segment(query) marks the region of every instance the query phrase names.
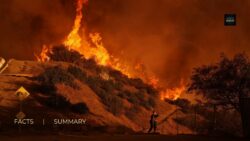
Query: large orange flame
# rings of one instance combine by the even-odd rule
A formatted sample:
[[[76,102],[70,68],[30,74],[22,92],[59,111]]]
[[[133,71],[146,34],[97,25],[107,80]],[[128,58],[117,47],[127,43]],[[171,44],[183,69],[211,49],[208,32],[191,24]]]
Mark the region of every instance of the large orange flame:
[[[143,79],[147,83],[151,85],[155,88],[159,88],[160,86],[158,85],[159,79],[153,75],[149,76],[144,74],[141,63],[139,63],[133,67],[123,62],[119,59],[109,54],[109,53],[104,46],[102,42],[102,38],[99,33],[92,33],[86,34],[85,30],[81,28],[82,24],[83,14],[82,12],[83,8],[83,4],[87,2],[87,0],[77,0],[76,15],[76,16],[72,30],[63,42],[64,45],[70,50],[74,50],[78,52],[83,55],[86,59],[94,58],[97,64],[105,66],[108,66],[121,72],[131,78],[132,77],[139,77]],[[181,94],[184,91],[185,87],[181,86],[180,88],[170,89],[165,90],[160,93],[161,95],[161,99],[164,100],[165,98],[172,99],[177,99]],[[36,56],[37,60],[42,62],[49,61],[48,53],[52,53],[51,48],[47,46],[43,46],[42,51],[40,54],[40,56]],[[81,34],[82,35],[79,34],[80,30],[81,29],[82,29]]]
[[[78,0],[77,3],[76,13],[77,13],[73,28],[72,30],[64,42],[64,45],[68,47],[68,49],[72,49],[77,51],[83,55],[86,59],[93,58],[94,58],[96,62],[100,65],[109,66],[121,72],[129,77],[133,77],[133,70],[127,64],[123,63],[117,58],[109,54],[109,53],[104,46],[102,42],[102,38],[99,33],[91,33],[87,36],[86,37],[87,34],[83,29],[81,37],[79,34],[79,31],[81,27],[82,17],[83,19],[82,8],[83,2],[82,0]]]

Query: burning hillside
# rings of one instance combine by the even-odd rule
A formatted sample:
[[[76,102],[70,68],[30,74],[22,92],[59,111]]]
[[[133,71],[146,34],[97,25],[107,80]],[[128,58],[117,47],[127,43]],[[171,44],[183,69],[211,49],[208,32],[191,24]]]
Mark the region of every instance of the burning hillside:
[[[87,33],[85,29],[81,28],[83,27],[82,23],[84,22],[83,15],[83,4],[87,3],[87,1],[81,0],[76,0],[76,15],[74,23],[72,30],[63,42],[65,48],[76,51],[82,55],[86,59],[93,59],[98,65],[110,67],[114,69],[131,78],[140,78],[145,82],[151,85],[155,88],[160,90],[161,99],[164,100],[165,98],[170,99],[176,99],[185,92],[185,86],[183,82],[181,82],[180,87],[169,89],[163,89],[160,83],[159,84],[160,79],[156,77],[152,72],[147,72],[143,64],[140,63],[132,65],[129,63],[124,63],[126,62],[110,54],[104,46],[100,33]],[[36,56],[37,60],[41,62],[51,61],[49,54],[53,54],[53,50],[54,46],[50,45],[44,45],[40,54]]]
[[[53,1],[49,0],[5,0],[0,7],[2,16],[1,25],[0,51],[1,56],[7,60],[12,58],[19,59],[34,59],[34,53],[40,56],[41,47],[44,45],[42,61],[49,60],[46,56],[50,46],[61,44],[67,45],[67,48],[74,49],[83,54],[85,58],[95,58],[99,64],[103,64],[107,66],[111,66],[131,77],[138,77],[146,80],[143,81],[158,87],[170,88],[161,90],[167,98],[169,93],[176,89],[182,88],[182,84],[186,84],[194,67],[216,61],[221,51],[230,56],[236,52],[240,52],[244,51],[249,54],[248,42],[247,41],[249,36],[247,30],[249,24],[243,24],[249,22],[247,10],[248,2],[241,2],[224,0],[214,2],[190,0],[192,1],[182,1],[177,4],[174,2],[162,0],[156,1],[152,0],[146,1],[122,0],[118,1],[114,0],[105,1],[101,0],[78,1],[74,0],[57,0]],[[223,22],[221,18],[225,11],[234,11],[241,15],[242,25],[233,28],[229,28],[230,32],[223,26]],[[182,78],[185,83],[180,83]],[[241,9],[241,5],[247,6]],[[204,29],[204,25],[209,26]],[[204,9],[205,4],[208,8]]]
[[[241,136],[242,132],[238,129],[243,125],[244,133],[249,118],[248,114],[249,86],[250,82],[248,78],[250,62],[248,58],[249,53],[247,33],[247,12],[237,4],[248,6],[248,2],[235,2],[224,0],[217,2],[199,1],[195,0],[174,2],[163,0],[156,1],[113,0],[106,1],[98,0],[4,0],[0,6],[0,14],[3,19],[0,22],[0,74],[0,132],[19,131],[23,129],[50,132],[72,132],[76,131],[90,133],[149,133],[153,129],[162,134],[203,134],[210,135],[219,134],[223,135],[227,134]],[[84,119],[87,123],[82,126],[65,124],[59,125],[53,121],[58,120]],[[236,52],[245,52],[247,55],[237,55],[232,59],[228,59]],[[26,121],[30,119],[34,122],[30,125],[16,122],[14,121]],[[225,55],[219,62],[215,63],[216,59],[222,51]],[[227,21],[231,21],[232,17],[234,25],[226,25]],[[231,14],[223,13],[226,11],[235,11]]]
[[[159,111],[162,115],[158,118],[161,122],[157,130],[164,134],[176,134],[173,129],[176,125],[174,121],[171,113],[175,111],[175,106],[161,100],[156,89],[150,85],[145,83],[141,79],[135,78],[130,78],[119,71],[107,66],[98,65],[94,59],[86,59],[78,52],[74,50],[69,50],[63,45],[53,46],[48,53],[49,62],[41,62],[12,60],[8,62],[8,66],[0,76],[2,80],[11,81],[12,86],[1,84],[5,88],[14,87],[21,84],[31,93],[30,97],[26,100],[22,110],[27,116],[35,119],[35,121],[42,121],[40,114],[47,120],[46,129],[53,128],[49,121],[51,121],[56,118],[72,118],[85,117],[87,120],[87,126],[80,129],[88,132],[116,133],[139,132],[145,132],[148,127],[148,119],[153,109]],[[0,115],[4,122],[2,126],[6,130],[15,128],[10,125],[11,121],[9,116],[14,115],[18,107],[18,101],[15,96],[9,97],[13,91],[0,91],[1,97],[0,106],[11,109],[4,115]],[[65,130],[76,129],[81,127],[62,126]],[[181,127],[183,132],[188,133],[192,131],[181,125],[178,125]],[[36,122],[37,128],[43,127],[40,122]],[[166,124],[172,125],[166,128]],[[35,110],[38,112],[33,112]]]

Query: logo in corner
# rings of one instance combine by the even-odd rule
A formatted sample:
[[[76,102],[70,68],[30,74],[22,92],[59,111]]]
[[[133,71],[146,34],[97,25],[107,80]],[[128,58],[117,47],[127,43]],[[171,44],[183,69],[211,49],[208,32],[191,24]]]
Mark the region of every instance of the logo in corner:
[[[224,25],[227,26],[235,26],[236,24],[236,14],[225,14],[224,17]]]

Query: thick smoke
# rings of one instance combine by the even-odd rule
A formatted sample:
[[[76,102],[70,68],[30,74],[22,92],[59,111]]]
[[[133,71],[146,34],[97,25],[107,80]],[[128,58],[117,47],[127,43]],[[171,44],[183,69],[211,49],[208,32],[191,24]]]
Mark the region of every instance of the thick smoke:
[[[83,21],[91,32],[100,32],[102,36],[106,48],[115,56],[129,62],[142,62],[148,70],[154,72],[162,81],[165,85],[172,86],[178,85],[181,78],[187,79],[190,75],[193,67],[214,62],[219,58],[220,53],[224,52],[227,55],[231,56],[236,53],[244,51],[249,54],[250,52],[249,44],[250,32],[250,10],[250,2],[247,0],[219,0],[221,1],[211,0],[90,0],[83,12],[86,19]],[[39,50],[42,44],[51,44],[60,42],[69,32],[73,24],[74,14],[74,0],[2,0],[0,7],[0,33],[0,56],[11,58],[26,59],[33,59],[33,52]],[[237,26],[233,27],[224,27],[224,13],[237,13]]]
[[[91,30],[100,31],[104,38],[105,44],[111,52],[118,55],[122,52],[125,59],[141,60],[145,64],[147,68],[156,73],[158,77],[163,79],[164,84],[171,86],[177,85],[182,78],[186,79],[190,76],[193,67],[214,62],[217,60],[222,52],[229,56],[239,52],[244,52],[249,53],[250,49],[249,45],[250,31],[250,19],[249,14],[250,2],[246,0],[241,1],[229,0],[219,0],[221,1],[211,0],[111,0],[107,1],[101,0],[93,0],[89,2],[87,13],[87,23]],[[237,13],[237,27],[224,27],[224,13]]]
[[[43,44],[47,44],[60,42],[70,31],[73,24],[72,22],[74,19],[74,5],[73,1],[59,0],[1,0],[0,9],[0,18],[1,16],[0,25],[0,55],[8,59],[10,58],[23,59],[34,59],[34,52],[38,52]]]

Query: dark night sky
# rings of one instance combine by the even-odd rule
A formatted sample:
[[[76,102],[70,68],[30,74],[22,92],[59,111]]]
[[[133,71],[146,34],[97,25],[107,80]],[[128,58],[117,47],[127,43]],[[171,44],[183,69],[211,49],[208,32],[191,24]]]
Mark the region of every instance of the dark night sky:
[[[90,32],[100,32],[106,47],[113,55],[132,62],[138,60],[144,63],[147,68],[163,79],[166,84],[176,84],[180,78],[186,78],[190,75],[192,68],[198,65],[211,63],[217,60],[222,52],[230,56],[236,53],[245,51],[248,55],[250,52],[249,42],[250,34],[250,0],[90,0],[83,11],[86,19],[84,21]],[[0,55],[6,58],[29,59],[34,59],[33,54],[41,49],[42,44],[54,44],[59,43],[69,32],[73,23],[74,17],[74,0],[2,0],[0,6]],[[224,13],[237,13],[237,26],[233,27],[224,27]]]

